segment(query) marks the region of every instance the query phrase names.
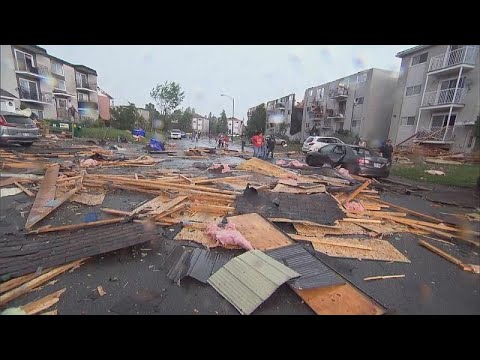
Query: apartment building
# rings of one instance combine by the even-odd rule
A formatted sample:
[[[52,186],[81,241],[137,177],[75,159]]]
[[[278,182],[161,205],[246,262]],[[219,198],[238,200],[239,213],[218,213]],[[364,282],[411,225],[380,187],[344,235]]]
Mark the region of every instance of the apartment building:
[[[414,143],[435,144],[448,147],[454,152],[471,152],[475,145],[475,132],[474,125],[480,114],[480,85],[479,46],[455,45],[421,45],[398,53],[396,56],[402,59],[400,75],[396,92],[389,136],[395,144],[410,144]]]
[[[306,89],[304,99],[301,139],[303,142],[306,137],[313,135],[332,136],[339,130],[348,130],[367,140],[370,144],[377,144],[388,136],[393,106],[393,98],[398,78],[398,72],[372,68],[337,80]]]
[[[244,131],[243,126],[244,121],[236,118],[231,117],[227,119],[228,127],[228,134],[231,135],[232,135],[232,128],[233,130],[233,135],[241,135],[243,132]]]
[[[267,122],[267,128],[266,133],[281,134],[292,140],[300,140],[301,136],[302,118],[303,114],[296,105],[295,95],[293,93],[274,100],[268,101],[266,106]]]
[[[114,107],[114,98],[110,95],[104,90],[97,86],[98,105],[99,113],[99,117],[103,119],[104,120],[110,120],[111,118],[111,108]]]
[[[13,98],[15,110],[28,108],[40,118],[56,119],[83,118],[98,118],[98,99],[96,86],[97,80],[97,74],[94,70],[82,65],[74,65],[51,55],[43,48],[33,45],[1,45],[0,87],[2,100],[8,100],[7,97]],[[8,94],[13,96],[4,96]]]
[[[204,134],[208,134],[209,132],[209,119],[208,119],[201,115],[194,113],[193,112],[192,123],[192,130]]]

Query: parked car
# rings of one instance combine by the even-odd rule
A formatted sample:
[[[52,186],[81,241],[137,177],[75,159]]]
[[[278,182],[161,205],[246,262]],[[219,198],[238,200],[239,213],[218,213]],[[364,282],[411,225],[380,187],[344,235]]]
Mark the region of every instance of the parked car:
[[[187,136],[187,134],[185,132],[181,131],[181,138],[186,138]]]
[[[278,145],[285,146],[287,145],[287,141],[284,139],[277,137],[275,137],[275,144]],[[266,138],[268,139],[270,136],[271,135],[267,135]]]
[[[328,144],[315,151],[308,152],[306,158],[307,165],[312,166],[322,166],[328,164],[333,167],[341,166],[353,174],[364,176],[377,177],[388,177],[390,172],[391,164],[389,160],[378,155],[368,148],[354,145],[340,144]]]
[[[182,137],[182,132],[178,129],[172,129],[170,132],[170,138],[173,139],[181,139]]]
[[[318,150],[324,146],[328,144],[344,144],[344,142],[338,138],[332,137],[314,136],[310,136],[304,142],[302,147],[302,151],[306,153],[310,151],[314,151]]]
[[[26,147],[30,146],[41,137],[38,127],[32,119],[24,115],[6,112],[0,112],[0,143],[16,143]]]

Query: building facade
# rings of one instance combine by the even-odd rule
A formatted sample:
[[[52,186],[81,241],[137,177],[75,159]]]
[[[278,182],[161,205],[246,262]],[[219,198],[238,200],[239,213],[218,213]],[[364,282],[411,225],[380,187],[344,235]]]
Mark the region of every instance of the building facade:
[[[334,81],[310,88],[305,91],[301,135],[302,142],[310,135],[327,136],[333,136],[337,131],[348,130],[372,144],[377,144],[385,139],[388,135],[393,106],[393,100],[398,78],[398,72],[372,68]]]
[[[243,131],[243,120],[231,117],[227,119],[228,127],[228,135],[232,135],[232,128],[233,130],[233,135],[238,136],[238,135],[242,135]]]
[[[97,74],[94,70],[81,65],[74,65],[51,55],[43,48],[33,45],[1,45],[0,87],[3,93],[13,95],[16,110],[29,108],[41,119],[45,118],[52,119],[91,118],[98,119],[98,99],[96,91]],[[3,94],[1,98],[7,100]]]
[[[480,83],[479,46],[455,45],[421,45],[398,53],[397,57],[402,58],[400,75],[395,95],[395,103],[392,115],[389,136],[395,145],[418,143],[445,145],[455,152],[471,152],[475,146],[475,122],[480,115]]]
[[[290,140],[300,140],[301,136],[301,128],[302,120],[295,116],[294,115],[296,104],[295,94],[292,93],[281,98],[273,100],[267,102],[266,106],[267,122],[267,127],[266,134],[280,134],[286,137]]]
[[[99,117],[105,120],[109,121],[111,118],[111,113],[110,109],[115,106],[114,105],[114,98],[105,91],[99,87],[97,86],[98,105],[99,113]]]
[[[205,118],[205,117],[198,114],[194,113],[192,119],[192,130],[204,134],[208,134],[209,132],[209,119]]]

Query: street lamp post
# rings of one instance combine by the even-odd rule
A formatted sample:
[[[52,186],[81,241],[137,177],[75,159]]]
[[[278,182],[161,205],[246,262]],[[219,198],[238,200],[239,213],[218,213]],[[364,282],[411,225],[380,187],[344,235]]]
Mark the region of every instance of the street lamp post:
[[[231,134],[232,136],[232,140],[233,142],[234,128],[234,116],[235,106],[235,102],[234,98],[230,96],[225,94],[221,94],[221,96],[227,97],[231,99],[232,101],[232,130]]]

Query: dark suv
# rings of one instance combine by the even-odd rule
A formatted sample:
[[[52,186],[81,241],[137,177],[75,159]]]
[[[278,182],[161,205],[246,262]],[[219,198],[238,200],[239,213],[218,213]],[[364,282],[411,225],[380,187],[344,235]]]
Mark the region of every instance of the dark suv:
[[[0,112],[0,143],[17,143],[23,146],[31,146],[34,141],[38,140],[41,136],[38,128],[35,124],[32,119],[23,115],[5,112]]]

